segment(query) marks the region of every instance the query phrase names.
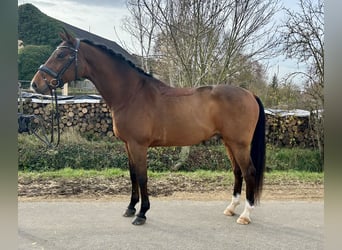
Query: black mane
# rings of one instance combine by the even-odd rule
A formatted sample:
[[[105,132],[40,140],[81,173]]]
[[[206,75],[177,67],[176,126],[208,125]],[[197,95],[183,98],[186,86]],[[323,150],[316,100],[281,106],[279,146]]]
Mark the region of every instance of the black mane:
[[[127,63],[127,64],[133,68],[138,72],[141,73],[146,76],[152,77],[152,75],[148,73],[147,74],[144,70],[137,66],[131,61],[126,59],[122,54],[114,52],[112,49],[110,49],[104,45],[95,43],[92,41],[85,39],[81,39],[81,41],[87,43],[87,44],[98,48],[105,53],[117,59]]]

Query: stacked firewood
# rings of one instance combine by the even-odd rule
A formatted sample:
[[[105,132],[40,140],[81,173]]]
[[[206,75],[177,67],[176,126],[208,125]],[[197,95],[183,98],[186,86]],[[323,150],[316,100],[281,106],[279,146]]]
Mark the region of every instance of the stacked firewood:
[[[106,136],[110,137],[114,136],[112,129],[112,122],[111,113],[109,109],[105,103],[102,102],[98,103],[79,103],[59,104],[58,106],[60,121],[60,127],[62,132],[70,128],[76,129],[82,133],[90,134],[96,136]],[[31,102],[30,100],[23,101],[23,114],[33,114],[42,119],[48,124],[51,122],[51,113],[55,112],[53,104],[48,104]],[[38,122],[37,118],[35,121]]]
[[[267,142],[273,145],[280,146],[291,146],[310,147],[314,147],[314,141],[315,135],[313,130],[310,125],[309,117],[300,117],[291,115],[287,116],[268,115],[267,113],[266,118],[266,138]]]
[[[111,112],[107,105],[102,101],[98,103],[72,103],[60,104],[58,105],[60,116],[60,127],[62,131],[66,131],[68,128],[72,128],[89,135],[114,137],[113,130]],[[310,125],[309,117],[286,116],[282,116],[266,114],[266,137],[267,143],[278,146],[288,146],[313,147],[315,138],[315,134]],[[24,114],[33,114],[42,119],[48,124],[51,122],[51,112],[54,112],[54,108],[52,104],[39,103],[33,102],[29,99],[27,99],[23,102],[22,109]],[[220,137],[216,136],[204,144],[218,144],[220,141]],[[18,113],[19,109],[20,103],[18,106]]]
[[[113,135],[112,126],[112,121],[111,114],[109,109],[105,103],[90,103],[92,104],[84,103],[79,103],[75,104],[65,104],[60,108],[62,129],[66,127],[73,127],[83,133],[85,132],[99,136],[106,135],[110,137],[114,136]]]

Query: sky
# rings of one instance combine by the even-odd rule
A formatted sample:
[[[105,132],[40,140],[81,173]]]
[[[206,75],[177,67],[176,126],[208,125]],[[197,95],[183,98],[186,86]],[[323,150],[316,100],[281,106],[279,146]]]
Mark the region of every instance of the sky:
[[[134,42],[129,34],[122,27],[122,20],[124,17],[129,15],[126,5],[126,0],[61,0],[57,1],[45,0],[18,0],[18,5],[30,3],[37,7],[42,12],[49,16],[67,23],[105,38],[116,42],[131,53],[137,53],[138,47],[134,46]],[[278,57],[262,63],[267,66],[267,73],[269,81],[275,73],[280,80],[288,74],[297,71],[302,67],[292,60],[285,60],[283,56]],[[298,9],[298,0],[281,0],[283,5],[287,8]],[[295,83],[300,86],[300,79],[294,79]],[[277,18],[281,19],[284,17],[279,14]]]

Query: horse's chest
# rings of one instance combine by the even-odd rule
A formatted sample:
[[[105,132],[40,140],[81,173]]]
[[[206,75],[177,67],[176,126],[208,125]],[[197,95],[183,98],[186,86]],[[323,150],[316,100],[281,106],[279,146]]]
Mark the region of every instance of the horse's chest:
[[[114,119],[113,117],[113,131],[116,137],[117,137],[123,140],[126,140],[128,135],[132,134],[133,133],[131,123],[126,121],[127,120],[118,119]]]
[[[114,123],[113,125],[113,131],[115,136],[118,137],[119,137],[119,132],[117,128],[117,125],[116,127]]]
[[[124,130],[125,128],[125,126],[121,123],[114,119],[113,120],[113,131],[115,135],[115,136],[120,138],[120,136]]]

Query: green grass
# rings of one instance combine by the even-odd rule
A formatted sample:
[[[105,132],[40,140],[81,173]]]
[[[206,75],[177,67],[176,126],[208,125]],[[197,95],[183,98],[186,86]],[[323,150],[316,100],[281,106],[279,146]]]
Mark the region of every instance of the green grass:
[[[320,172],[297,171],[296,170],[284,171],[283,171],[277,170],[265,174],[265,178],[266,182],[269,181],[273,183],[277,180],[281,180],[284,181],[288,180],[304,182],[310,182],[322,184],[324,183],[324,173]]]
[[[34,179],[45,179],[54,178],[58,179],[99,177],[106,178],[125,177],[129,178],[129,171],[116,168],[110,168],[102,170],[91,170],[77,169],[65,168],[55,171],[37,172],[21,171],[17,172],[19,177]],[[186,177],[186,178],[202,180],[204,179],[209,180],[213,180],[222,178],[230,182],[234,179],[232,171],[220,171],[198,170],[193,172],[181,171],[174,172],[168,171],[149,171],[148,174],[149,178],[162,180],[171,176],[174,177]],[[307,182],[319,184],[324,184],[324,173],[297,171],[281,171],[277,170],[275,171],[265,173],[265,183],[270,183],[277,184],[288,181],[295,182]]]
[[[101,170],[93,170],[77,169],[73,169],[68,167],[59,170],[53,171],[35,172],[37,171],[18,171],[18,176],[22,177],[37,178],[83,178],[100,177],[109,178],[121,176],[127,176],[128,178],[129,174],[128,171],[116,168],[113,168]]]

